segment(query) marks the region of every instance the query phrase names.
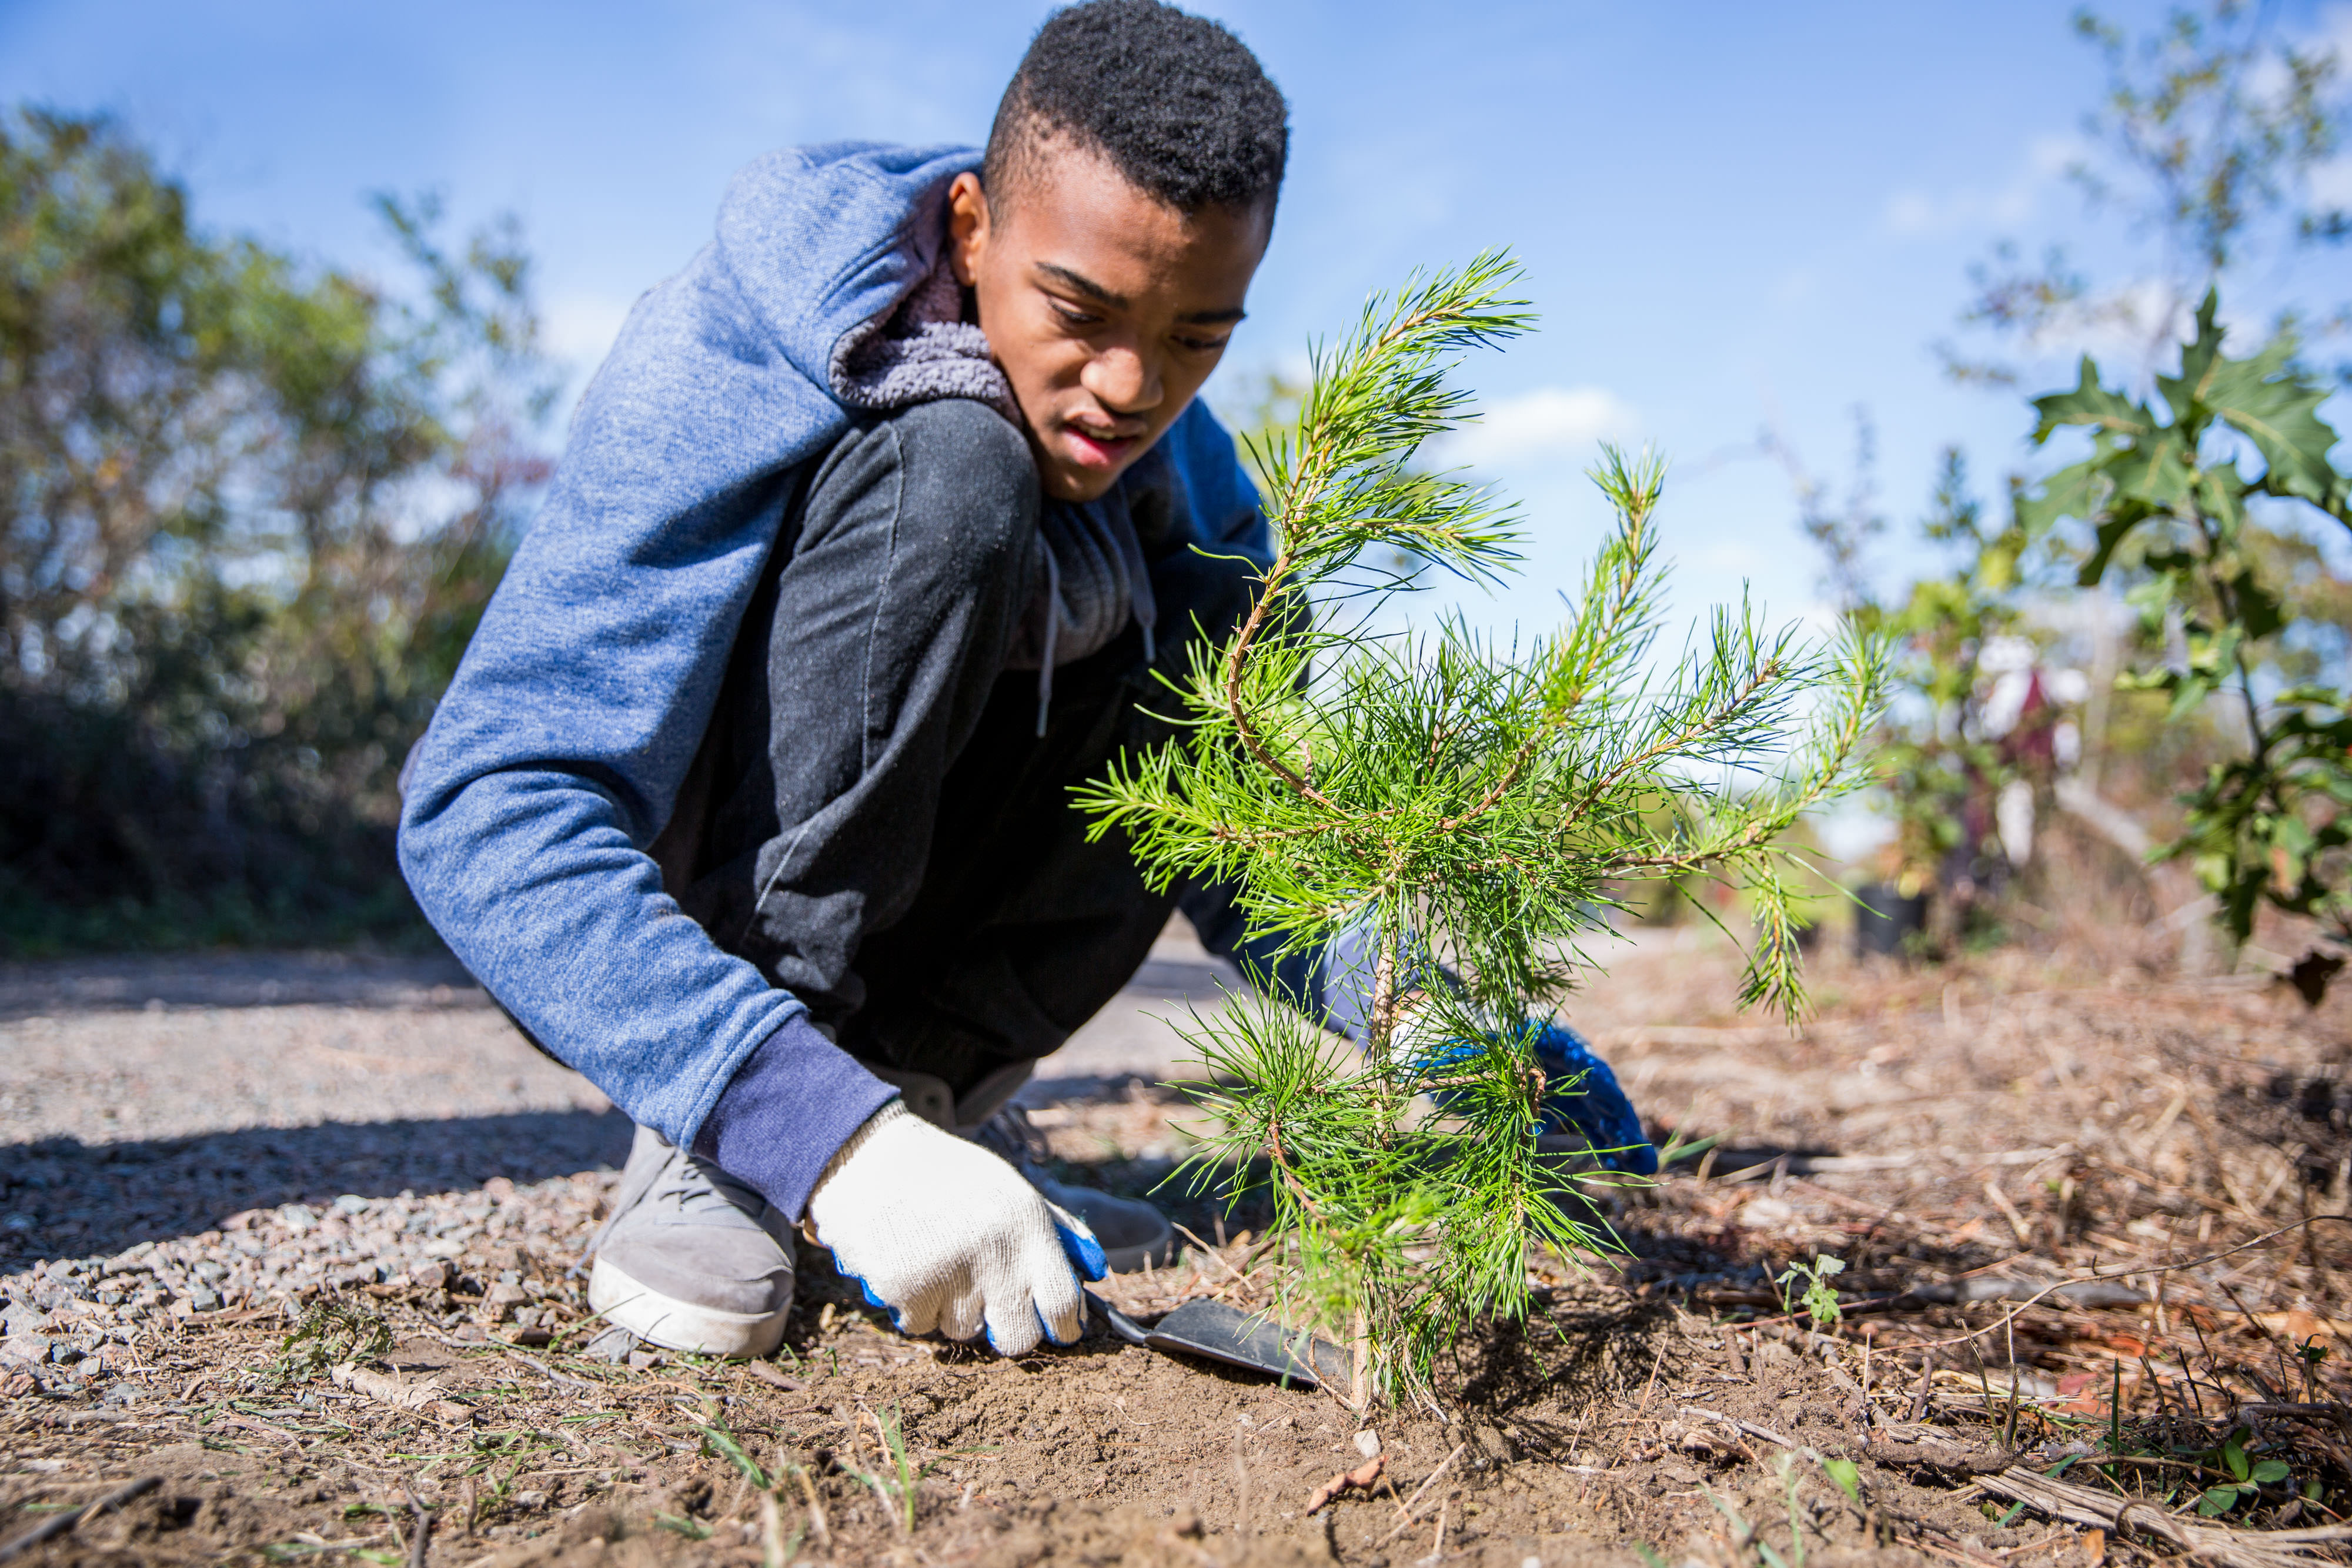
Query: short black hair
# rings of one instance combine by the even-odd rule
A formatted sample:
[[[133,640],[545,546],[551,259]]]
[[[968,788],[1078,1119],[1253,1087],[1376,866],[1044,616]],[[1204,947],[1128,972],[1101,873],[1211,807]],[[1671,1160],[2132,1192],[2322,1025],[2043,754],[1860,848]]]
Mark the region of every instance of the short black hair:
[[[986,150],[982,180],[993,203],[1007,197],[1055,132],[1099,152],[1136,187],[1189,214],[1212,204],[1244,209],[1276,198],[1287,159],[1287,104],[1252,52],[1224,26],[1154,0],[1087,0],[1054,13],[1036,34],[1000,102]]]

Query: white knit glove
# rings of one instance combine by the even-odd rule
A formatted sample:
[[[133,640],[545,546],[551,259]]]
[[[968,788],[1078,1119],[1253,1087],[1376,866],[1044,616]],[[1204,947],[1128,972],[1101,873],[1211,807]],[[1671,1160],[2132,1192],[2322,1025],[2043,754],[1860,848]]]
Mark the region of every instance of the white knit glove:
[[[998,1353],[1019,1356],[1035,1348],[1042,1333],[1060,1344],[1075,1343],[1083,1330],[1082,1294],[1075,1270],[1098,1281],[1107,1273],[1105,1255],[1086,1223],[1048,1201],[1003,1158],[935,1127],[894,1101],[870,1117],[833,1157],[808,1200],[804,1231],[833,1252],[837,1269],[859,1281],[868,1301],[889,1311],[899,1332],[914,1336],[938,1331],[952,1340],[970,1340],[982,1332]]]

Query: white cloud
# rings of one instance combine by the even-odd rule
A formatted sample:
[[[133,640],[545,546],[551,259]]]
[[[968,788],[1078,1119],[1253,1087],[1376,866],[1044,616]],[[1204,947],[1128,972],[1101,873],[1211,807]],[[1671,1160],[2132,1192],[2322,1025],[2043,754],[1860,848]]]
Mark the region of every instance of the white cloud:
[[[1635,423],[1633,407],[1607,388],[1591,385],[1538,388],[1493,403],[1477,422],[1443,442],[1431,455],[1442,464],[1485,467],[1580,460],[1594,441],[1624,434]]]
[[[2029,342],[2035,352],[2064,362],[2070,371],[2074,359],[2086,353],[2098,362],[2111,385],[2120,378],[2127,388],[2144,390],[2147,374],[2172,371],[2178,347],[2194,340],[2197,298],[2177,295],[2173,285],[2160,278],[2142,277],[2092,295],[2065,308],[2032,335]],[[2259,315],[2235,309],[2225,300],[2219,318],[2236,352],[2246,352],[2267,338],[2268,323]]]
[[[2085,152],[2084,144],[2074,137],[2050,135],[2037,138],[2028,145],[2022,163],[2007,182],[1995,189],[1964,186],[1937,193],[1915,189],[1898,191],[1887,200],[1881,220],[1888,232],[1902,237],[1938,236],[1964,231],[2014,226],[2029,218],[2043,195]]]

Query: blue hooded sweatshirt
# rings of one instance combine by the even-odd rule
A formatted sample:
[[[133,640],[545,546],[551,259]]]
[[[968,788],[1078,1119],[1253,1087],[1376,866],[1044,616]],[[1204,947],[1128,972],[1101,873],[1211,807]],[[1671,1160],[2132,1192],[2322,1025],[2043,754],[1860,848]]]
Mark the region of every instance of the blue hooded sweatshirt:
[[[817,1033],[798,999],[718,946],[666,893],[648,849],[664,827],[709,723],[745,608],[775,540],[797,476],[850,428],[830,375],[845,335],[890,312],[934,267],[945,241],[945,192],[955,174],[978,167],[978,150],[842,143],[776,152],[744,169],[730,185],[710,245],[638,302],[583,399],[553,482],[410,766],[399,842],[402,867],[423,909],[459,958],[539,1041],[596,1084],[624,1112],[681,1147],[694,1147],[723,1094],[758,1131],[759,1169],[735,1169],[786,1213],[798,1216],[823,1166],[863,1120],[896,1093]],[[1229,434],[1195,402],[1160,440],[1202,538],[1265,558],[1266,528]]]

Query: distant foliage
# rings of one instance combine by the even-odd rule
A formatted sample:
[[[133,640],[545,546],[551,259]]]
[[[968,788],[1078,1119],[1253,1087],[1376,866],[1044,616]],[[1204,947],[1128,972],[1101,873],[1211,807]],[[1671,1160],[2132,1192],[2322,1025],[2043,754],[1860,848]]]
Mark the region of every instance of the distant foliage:
[[[390,852],[394,777],[494,588],[546,463],[533,441],[556,384],[539,350],[526,260],[511,225],[486,230],[459,253],[440,248],[436,204],[376,201],[415,274],[404,292],[199,226],[187,192],[112,121],[23,109],[0,117],[0,948],[331,937],[414,928]]]
[[[2341,267],[2300,267],[2352,238],[2352,214],[2315,179],[2341,152],[2348,101],[2343,63],[2332,47],[2302,46],[2285,36],[2281,8],[2237,0],[2202,0],[2169,8],[2159,21],[2137,36],[2086,7],[2073,14],[2073,30],[2098,52],[2106,76],[2097,109],[2086,120],[2092,148],[2065,171],[2093,215],[2112,216],[2136,240],[2127,282],[2098,283],[2056,246],[2031,264],[2009,243],[1970,271],[1975,296],[1962,324],[1989,331],[2032,359],[2087,330],[2126,336],[2150,365],[2169,356],[2199,297],[2220,277],[2252,274],[2303,298],[2280,312],[2274,331],[2294,330],[2314,345],[2352,331],[2352,298],[2343,296]],[[2010,355],[1945,348],[1946,366],[1958,380],[2007,387],[2021,385],[2032,369]],[[2352,378],[2352,360],[2338,360],[2336,374]]]
[[[2184,798],[2185,823],[2161,854],[2188,859],[2219,902],[2225,929],[2244,942],[2262,904],[2321,919],[2340,943],[2352,938],[2352,694],[2322,678],[2280,684],[2272,651],[2295,632],[2281,584],[2268,579],[2250,538],[2258,507],[2284,505],[2352,528],[2352,482],[2331,458],[2338,434],[2319,414],[2333,388],[2294,361],[2293,340],[2283,337],[2244,359],[2225,355],[2216,294],[2208,291],[2176,374],[2157,377],[2157,398],[2138,401],[2106,388],[2086,355],[2074,389],[2038,398],[2037,443],[2069,426],[2088,428],[2094,446],[2089,457],[2053,475],[2018,507],[2027,530],[2042,534],[2071,517],[2096,530],[2079,581],[2098,584],[2127,552],[2137,579],[2128,597],[2163,643],[2165,657],[2125,676],[2126,685],[2168,694],[2175,719],[2200,712],[2217,695],[2241,713],[2244,750],[2215,765]]]

